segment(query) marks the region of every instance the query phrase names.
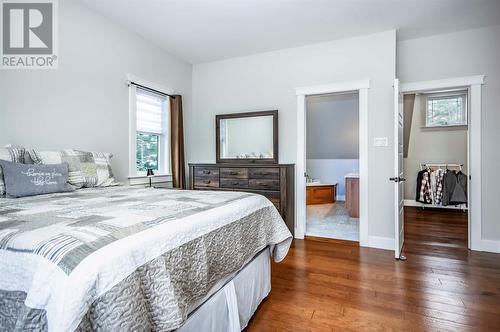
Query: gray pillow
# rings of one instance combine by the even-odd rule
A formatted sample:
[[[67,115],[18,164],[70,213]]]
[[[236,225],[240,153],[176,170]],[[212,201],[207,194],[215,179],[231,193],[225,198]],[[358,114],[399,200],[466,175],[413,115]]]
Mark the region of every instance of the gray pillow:
[[[29,165],[0,160],[0,166],[3,171],[6,192],[6,196],[14,198],[28,196],[43,194],[74,191],[75,189],[68,182],[68,164],[38,165]]]

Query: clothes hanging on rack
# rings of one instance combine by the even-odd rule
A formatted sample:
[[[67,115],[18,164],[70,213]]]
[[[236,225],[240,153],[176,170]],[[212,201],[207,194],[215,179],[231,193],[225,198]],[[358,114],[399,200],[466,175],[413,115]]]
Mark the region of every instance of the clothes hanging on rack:
[[[417,175],[416,198],[417,201],[425,204],[431,204],[441,206],[467,204],[467,175],[461,171],[457,171],[439,168],[435,170],[432,170],[428,167],[420,171]]]
[[[435,204],[435,199],[436,199],[435,195],[436,191],[436,184],[437,186],[436,179],[436,172],[430,172],[429,177],[430,175],[430,180],[431,198],[431,203],[434,204]]]
[[[420,172],[419,171],[419,175],[420,181],[416,182],[420,182],[420,186],[417,186],[417,195],[418,199],[417,200],[423,203],[428,204],[432,204],[432,193],[430,181],[430,174],[429,170],[424,170]]]
[[[459,171],[460,172],[452,171],[448,171],[444,176],[444,181],[443,196],[442,205],[446,206],[448,205],[467,204],[467,176],[463,172]]]
[[[435,174],[436,181],[436,188],[434,194],[434,204],[439,205],[443,204],[442,203],[443,191],[443,179],[445,171],[443,169],[439,169],[435,171],[436,175]]]

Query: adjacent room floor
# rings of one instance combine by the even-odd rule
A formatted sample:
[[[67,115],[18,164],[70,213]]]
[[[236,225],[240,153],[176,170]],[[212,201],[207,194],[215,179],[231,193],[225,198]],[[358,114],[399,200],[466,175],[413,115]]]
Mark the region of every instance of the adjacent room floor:
[[[306,235],[310,236],[332,238],[342,240],[359,241],[359,218],[351,218],[348,214],[344,201],[337,201],[336,203],[328,204],[307,205]]]
[[[272,264],[272,290],[268,298],[262,303],[246,331],[460,331],[500,331],[500,254],[468,251],[466,246],[467,222],[466,214],[460,212],[443,214],[438,212],[429,213],[409,208],[405,210],[406,238],[404,253],[408,260],[404,262],[394,260],[394,251],[364,248],[348,243],[323,242],[308,240],[295,240],[289,253],[283,262]]]

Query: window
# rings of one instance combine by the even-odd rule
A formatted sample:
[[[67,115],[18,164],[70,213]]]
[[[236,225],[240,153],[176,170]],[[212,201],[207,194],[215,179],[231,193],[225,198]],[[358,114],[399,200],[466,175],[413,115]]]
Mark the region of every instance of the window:
[[[464,91],[459,93],[429,95],[427,99],[425,117],[425,121],[426,127],[439,127],[448,126],[467,125],[467,95]]]
[[[131,127],[131,146],[133,146],[131,165],[132,176],[138,176],[145,175],[148,169],[153,169],[155,174],[162,175],[168,174],[170,167],[169,162],[168,125],[168,98],[162,94],[151,92],[136,86],[131,86],[131,93],[133,94],[131,112],[131,122],[136,125]]]

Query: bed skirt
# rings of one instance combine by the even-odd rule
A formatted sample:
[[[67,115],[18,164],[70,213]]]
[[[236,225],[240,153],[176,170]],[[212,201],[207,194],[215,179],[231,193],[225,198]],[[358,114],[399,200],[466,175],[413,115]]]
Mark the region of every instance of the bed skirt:
[[[184,324],[175,331],[182,332],[196,332],[200,331],[213,332],[238,332],[244,329],[262,301],[269,293],[271,289],[270,251],[266,248],[241,270],[235,276],[194,311],[190,315]]]

